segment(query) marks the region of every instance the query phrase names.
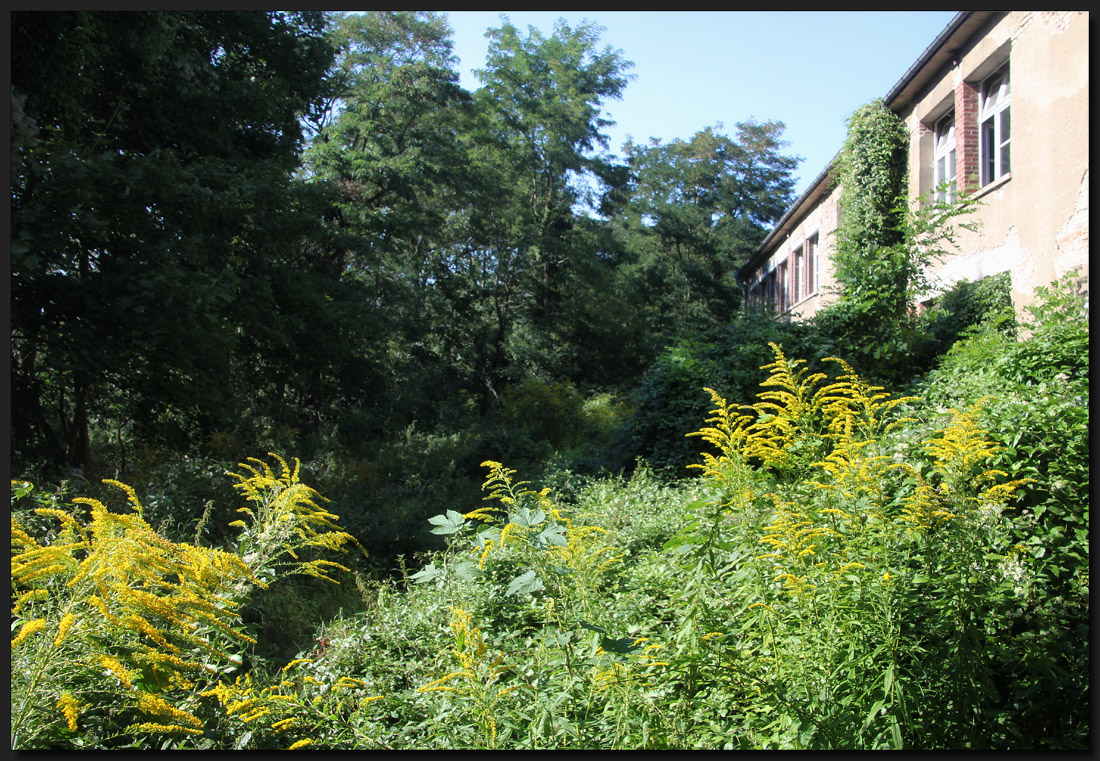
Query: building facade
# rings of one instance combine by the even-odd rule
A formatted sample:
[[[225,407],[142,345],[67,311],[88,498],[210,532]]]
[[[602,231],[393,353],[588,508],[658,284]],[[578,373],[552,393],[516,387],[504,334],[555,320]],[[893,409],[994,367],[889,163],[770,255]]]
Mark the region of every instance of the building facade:
[[[966,221],[978,223],[976,231],[957,230],[956,251],[933,267],[937,290],[921,297],[926,303],[961,280],[974,281],[1006,271],[1010,275],[1013,302],[1018,311],[1034,301],[1036,289],[1072,272],[1080,276],[1080,288],[1087,294],[1089,261],[1089,13],[1077,11],[960,12],[884,98],[885,105],[902,118],[909,131],[909,190],[912,203],[931,197],[944,182],[948,198],[964,190],[979,198],[980,206]],[[831,255],[840,214],[839,195],[831,165],[813,181],[737,274],[749,304],[796,319],[809,317],[836,298]]]

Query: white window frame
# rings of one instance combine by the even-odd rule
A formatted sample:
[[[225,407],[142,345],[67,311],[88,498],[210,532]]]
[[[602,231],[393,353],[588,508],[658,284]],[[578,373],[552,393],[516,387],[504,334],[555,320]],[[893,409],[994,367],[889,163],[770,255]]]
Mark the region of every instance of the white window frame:
[[[937,201],[952,203],[956,200],[957,190],[956,165],[957,153],[957,146],[955,120],[955,113],[952,111],[935,122],[933,131],[934,137],[934,150],[933,159],[935,196]],[[941,185],[945,182],[950,182],[946,190],[941,189]]]
[[[1007,62],[994,73],[982,81],[980,91],[979,122],[979,148],[980,186],[984,187],[1008,175],[1010,171],[1010,149],[1011,127],[1010,108],[1011,102],[1009,65]]]
[[[799,303],[807,294],[803,292],[804,278],[803,274],[804,262],[804,242],[800,242],[797,246],[792,247],[788,255],[788,259],[791,263],[790,267],[791,297],[791,307]]]
[[[776,264],[776,299],[777,303],[776,307],[776,311],[781,314],[787,312],[790,308],[790,272],[789,259],[785,258]]]
[[[807,297],[816,294],[819,290],[820,286],[821,268],[821,247],[819,231],[815,231],[807,236],[803,244],[805,262],[810,264],[811,279],[809,277],[808,288],[808,292],[804,295]]]

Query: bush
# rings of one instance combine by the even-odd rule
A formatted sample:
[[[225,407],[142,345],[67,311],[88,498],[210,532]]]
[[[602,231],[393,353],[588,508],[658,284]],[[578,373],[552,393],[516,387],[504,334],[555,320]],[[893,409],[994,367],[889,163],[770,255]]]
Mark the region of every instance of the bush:
[[[624,432],[628,450],[644,460],[658,473],[675,478],[685,475],[687,466],[694,457],[694,447],[685,437],[707,413],[707,398],[703,388],[709,386],[732,398],[752,399],[759,385],[768,375],[763,368],[772,360],[768,346],[769,342],[780,343],[794,351],[810,347],[813,333],[807,326],[775,320],[769,316],[753,312],[745,312],[720,331],[692,340],[682,339],[673,344],[646,372],[634,395],[634,412],[628,420]]]
[[[343,565],[310,554],[318,549],[339,550],[353,538],[335,528],[334,516],[319,507],[320,495],[298,480],[298,472],[279,458],[280,472],[259,460],[241,464],[236,485],[247,500],[235,553],[168,540],[158,534],[143,517],[145,509],[133,488],[113,480],[104,482],[126,494],[127,507],[117,512],[96,498],[73,498],[75,508],[63,509],[50,497],[39,498],[29,482],[12,481],[12,622],[12,733],[12,748],[210,747],[238,727],[265,717],[251,728],[266,727],[283,742],[300,734],[289,726],[321,705],[291,679],[261,695],[252,693],[250,675],[228,681],[242,666],[250,647],[258,644],[241,621],[241,610],[254,588],[264,588],[291,573],[326,579]],[[34,536],[30,515],[57,521],[56,530]],[[219,714],[203,697],[218,697],[226,711]]]

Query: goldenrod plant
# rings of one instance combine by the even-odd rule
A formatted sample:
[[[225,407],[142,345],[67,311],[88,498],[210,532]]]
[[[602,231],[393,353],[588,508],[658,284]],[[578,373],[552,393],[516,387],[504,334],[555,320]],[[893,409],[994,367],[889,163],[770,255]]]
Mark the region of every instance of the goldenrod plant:
[[[449,629],[453,643],[450,652],[458,669],[417,688],[418,693],[447,692],[458,696],[478,725],[481,747],[491,750],[497,749],[498,736],[497,719],[502,709],[502,703],[509,694],[524,686],[520,683],[502,686],[502,678],[508,671],[503,652],[490,652],[485,642],[480,628],[473,626],[471,613],[460,608],[452,608]]]
[[[277,474],[261,461],[252,460],[259,468],[241,464],[252,475],[236,477],[251,506],[237,553],[166,540],[145,521],[143,506],[132,486],[110,479],[103,482],[126,495],[126,508],[114,511],[98,499],[77,496],[66,510],[44,497],[28,514],[57,522],[45,536],[33,536],[14,514],[11,519],[12,639],[12,748],[83,747],[90,736],[103,746],[135,745],[203,735],[207,724],[200,716],[200,696],[229,691],[218,680],[239,670],[249,646],[256,643],[241,622],[241,607],[251,591],[288,572],[327,576],[323,570],[343,567],[325,559],[301,560],[296,554],[306,548],[340,549],[354,538],[334,529],[336,516],[317,508],[318,494],[298,481],[298,470],[275,455],[282,470]],[[30,482],[12,481],[13,506],[34,495]]]
[[[298,553],[313,550],[347,552],[345,545],[354,544],[365,553],[357,539],[337,526],[338,516],[324,510],[318,503],[328,501],[315,490],[299,480],[300,463],[296,460],[293,470],[278,454],[268,453],[278,464],[278,474],[264,461],[252,457],[237,466],[245,473],[228,473],[237,480],[234,485],[250,504],[239,509],[249,519],[235,521],[229,525],[242,528],[237,544],[239,556],[267,583],[286,574],[303,574],[331,581],[330,569],[349,571],[346,566],[323,558],[304,560]]]
[[[720,454],[704,453],[701,470],[719,486],[728,486],[729,463],[756,457],[765,467],[788,462],[786,450],[797,445],[802,431],[813,431],[819,459],[772,482],[772,517],[755,539],[763,549],[738,561],[754,569],[761,582],[746,596],[745,587],[734,592],[748,603],[742,620],[710,617],[706,625],[737,633],[738,654],[756,638],[754,670],[742,662],[731,679],[738,689],[769,690],[776,709],[785,717],[785,741],[796,747],[904,747],[914,743],[910,687],[920,683],[923,665],[905,656],[911,614],[904,606],[916,596],[943,611],[968,611],[999,571],[988,555],[1006,551],[1007,526],[999,516],[1026,482],[986,465],[997,449],[976,422],[975,411],[953,412],[950,422],[925,440],[926,464],[895,462],[883,439],[909,420],[890,414],[913,398],[894,398],[860,379],[848,364],[836,358],[843,374],[810,393],[809,387],[826,376],[792,372],[795,365],[776,347],[769,385],[779,387],[760,403],[740,408],[749,414],[730,415],[731,404],[709,389],[715,408],[707,426],[695,434],[719,448]],[[940,547],[929,547],[927,532],[936,524],[964,519],[952,536],[940,535]],[[964,645],[978,636],[969,622],[939,630]],[[953,554],[952,571],[933,582],[932,571]],[[733,549],[743,534],[731,523],[726,545]],[[960,687],[950,696],[957,701],[970,693]],[[973,651],[962,645],[954,655]]]
[[[705,450],[683,480],[666,480],[642,462],[629,478],[584,479],[568,472],[542,472],[536,487],[498,460],[479,455],[482,492],[433,492],[443,509],[423,526],[447,541],[444,549],[397,559],[393,578],[354,578],[362,604],[319,621],[286,657],[263,650],[275,627],[309,623],[278,619],[295,581],[319,585],[347,576],[324,552],[356,549],[333,508],[308,486],[297,461],[249,460],[232,471],[244,500],[240,535],[215,549],[192,547],[186,521],[169,541],[133,491],[113,483],[70,505],[22,481],[13,482],[12,649],[13,748],[382,749],[999,749],[1088,747],[1088,394],[1078,317],[1068,312],[1018,345],[975,333],[912,396],[892,395],[838,357],[806,363],[773,344],[759,396],[731,402],[712,385],[699,395],[712,403],[689,438]],[[167,500],[155,493],[158,514],[172,514]],[[332,484],[338,462],[324,461]],[[1038,363],[1045,350],[1056,367]]]
[[[88,709],[98,709],[87,720],[102,724],[101,709],[127,710],[133,721],[114,728],[112,734],[200,734],[201,723],[189,710],[173,705],[187,702],[195,684],[240,660],[240,648],[253,640],[239,628],[239,588],[259,582],[239,556],[220,550],[170,542],[159,536],[143,519],[141,504],[132,488],[118,482],[107,481],[127,495],[128,511],[112,512],[99,500],[77,497],[72,510],[39,506],[33,513],[55,518],[60,527],[50,540],[32,538],[12,516],[12,565],[13,620],[21,624],[19,633],[12,641],[12,748],[28,748],[76,734]],[[13,490],[28,495],[31,485],[13,482]]]

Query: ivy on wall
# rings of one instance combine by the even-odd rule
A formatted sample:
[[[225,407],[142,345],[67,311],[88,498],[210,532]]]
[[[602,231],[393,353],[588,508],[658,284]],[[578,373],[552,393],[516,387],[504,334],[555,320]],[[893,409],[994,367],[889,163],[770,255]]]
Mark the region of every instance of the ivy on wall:
[[[833,259],[839,294],[836,302],[817,314],[814,321],[831,340],[825,350],[849,356],[862,372],[883,381],[898,381],[911,375],[915,368],[930,361],[931,343],[915,320],[913,306],[924,294],[934,291],[933,264],[949,254],[955,243],[955,228],[973,229],[973,224],[958,219],[970,213],[978,202],[964,194],[955,202],[936,201],[934,195],[908,204],[908,131],[903,121],[886,107],[882,99],[876,99],[856,110],[848,119],[848,137],[837,161],[841,211]]]

